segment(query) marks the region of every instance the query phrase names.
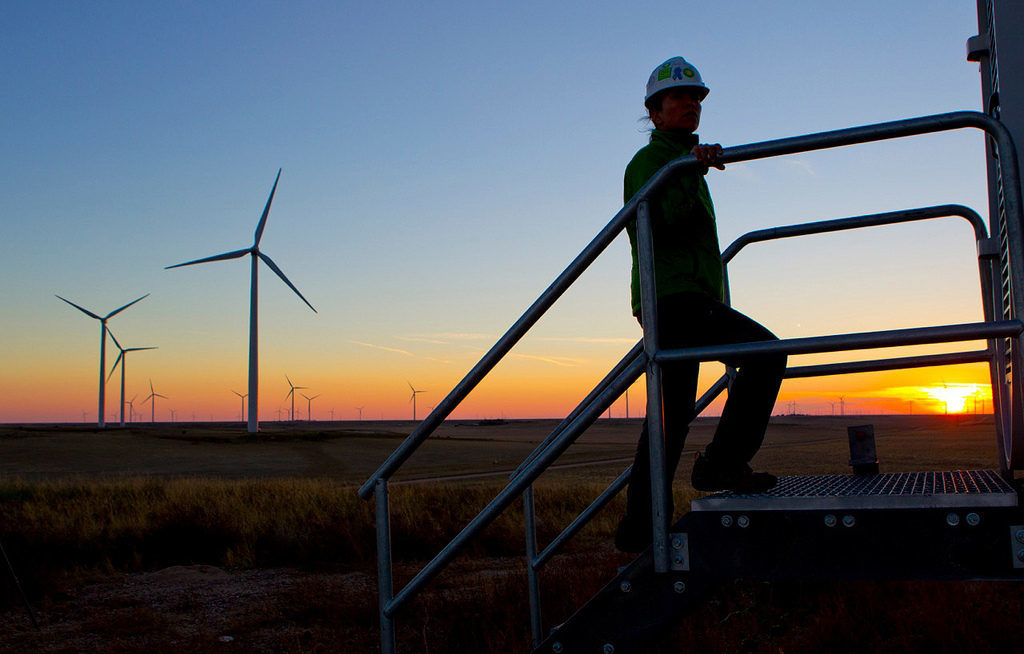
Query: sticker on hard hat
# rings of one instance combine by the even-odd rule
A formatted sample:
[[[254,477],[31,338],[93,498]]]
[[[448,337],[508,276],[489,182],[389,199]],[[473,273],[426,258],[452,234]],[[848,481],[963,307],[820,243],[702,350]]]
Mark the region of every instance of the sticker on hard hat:
[[[657,80],[660,81],[667,79],[673,75],[673,72],[670,66],[666,65],[658,70]]]

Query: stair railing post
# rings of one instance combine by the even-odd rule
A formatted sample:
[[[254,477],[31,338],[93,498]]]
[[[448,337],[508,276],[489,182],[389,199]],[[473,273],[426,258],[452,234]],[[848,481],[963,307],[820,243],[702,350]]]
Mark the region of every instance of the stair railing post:
[[[653,237],[648,200],[644,199],[639,203],[637,211],[637,235],[641,296],[641,319],[643,330],[644,349],[647,361],[646,372],[647,396],[647,424],[649,441],[653,559],[655,572],[666,573],[670,568],[667,528],[668,495],[665,465],[665,451],[660,364],[656,360],[659,344]]]
[[[379,611],[380,616],[381,650],[382,654],[395,654],[395,644],[394,621],[387,613],[388,606],[392,600],[393,592],[392,562],[390,532],[390,515],[387,480],[383,478],[377,478],[375,485],[375,499],[377,542]]]
[[[539,570],[537,564],[537,549],[535,508],[532,484],[523,493],[525,527],[526,537],[526,551],[529,601],[533,642],[533,648],[537,647],[543,639],[541,607],[539,580]]]

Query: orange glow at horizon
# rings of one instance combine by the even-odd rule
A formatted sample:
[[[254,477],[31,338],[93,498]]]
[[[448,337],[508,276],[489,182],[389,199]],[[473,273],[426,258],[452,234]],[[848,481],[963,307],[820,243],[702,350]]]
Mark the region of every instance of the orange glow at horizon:
[[[924,387],[920,389],[922,393],[942,403],[944,413],[969,413],[968,401],[972,399],[976,402],[980,400],[991,400],[991,390],[988,385],[974,384],[945,384],[939,387]]]

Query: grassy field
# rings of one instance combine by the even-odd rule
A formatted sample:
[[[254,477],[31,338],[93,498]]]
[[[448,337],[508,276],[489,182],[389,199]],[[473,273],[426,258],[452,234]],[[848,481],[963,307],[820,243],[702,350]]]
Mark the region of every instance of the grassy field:
[[[34,629],[5,569],[0,651],[205,651],[362,652],[378,648],[373,509],[353,492],[412,428],[410,423],[366,421],[357,423],[266,424],[255,438],[237,424],[140,424],[101,431],[83,426],[0,426],[0,539],[35,609],[41,629]],[[773,583],[740,581],[719,590],[700,611],[675,627],[662,651],[802,652],[807,651],[1011,651],[1024,622],[1021,583]],[[410,579],[507,481],[507,474],[557,423],[538,420],[497,423],[447,422],[397,478],[391,493],[397,583]],[[529,652],[522,514],[515,503],[399,619],[399,652]],[[754,466],[781,474],[848,472],[847,426],[874,424],[882,471],[994,468],[996,447],[991,418],[942,416],[776,417]],[[536,484],[539,540],[546,544],[629,463],[639,422],[602,419]],[[546,624],[559,623],[631,559],[609,546],[622,505],[618,499],[545,569],[542,582]],[[700,421],[692,431],[688,447],[694,451],[709,440],[714,421]],[[675,487],[676,506],[685,509],[695,494],[681,481]],[[684,456],[677,479],[686,481],[692,456]]]

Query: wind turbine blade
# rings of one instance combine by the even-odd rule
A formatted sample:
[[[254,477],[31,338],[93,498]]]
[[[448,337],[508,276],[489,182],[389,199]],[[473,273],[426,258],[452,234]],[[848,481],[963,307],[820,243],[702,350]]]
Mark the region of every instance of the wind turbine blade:
[[[143,347],[127,348],[122,350],[123,352],[140,351],[145,350],[160,349],[157,347],[153,346],[151,347]]]
[[[170,399],[165,396],[161,394],[154,394],[156,398],[157,397],[165,399]]]
[[[319,394],[316,395],[311,398],[308,399],[315,399],[319,397],[321,395]]]
[[[411,381],[410,383],[407,379],[407,383],[412,391],[415,392],[415,388],[412,386]]]
[[[124,351],[122,350],[119,354],[112,367],[110,373],[107,378],[108,382],[117,368],[118,365],[121,361],[123,357]]]
[[[154,394],[155,392],[151,379],[149,380],[149,384],[151,388],[151,394]]]
[[[254,243],[253,248],[258,247],[265,227],[271,205],[281,173],[281,168],[278,172],[263,213],[257,227],[254,238]]]
[[[229,252],[200,259],[190,261],[165,267],[165,269],[169,269],[202,263],[238,258],[251,252],[251,248],[248,248]]]
[[[66,299],[58,295],[54,296],[62,300],[86,314],[98,320],[103,320],[101,317]]]
[[[144,299],[150,295],[149,292],[143,296],[107,314],[104,319],[108,319],[119,313],[124,310],[136,303]]]
[[[114,342],[116,347],[122,352],[126,351],[124,350],[126,349],[122,348],[114,335],[111,330],[107,329],[107,333],[113,341]]]
[[[286,375],[286,380],[288,383],[290,387],[294,388],[294,385],[290,382],[290,378]]]
[[[270,258],[262,252],[258,252],[258,256],[296,293],[308,307],[316,313],[316,310],[293,284],[288,279],[284,274]]]

